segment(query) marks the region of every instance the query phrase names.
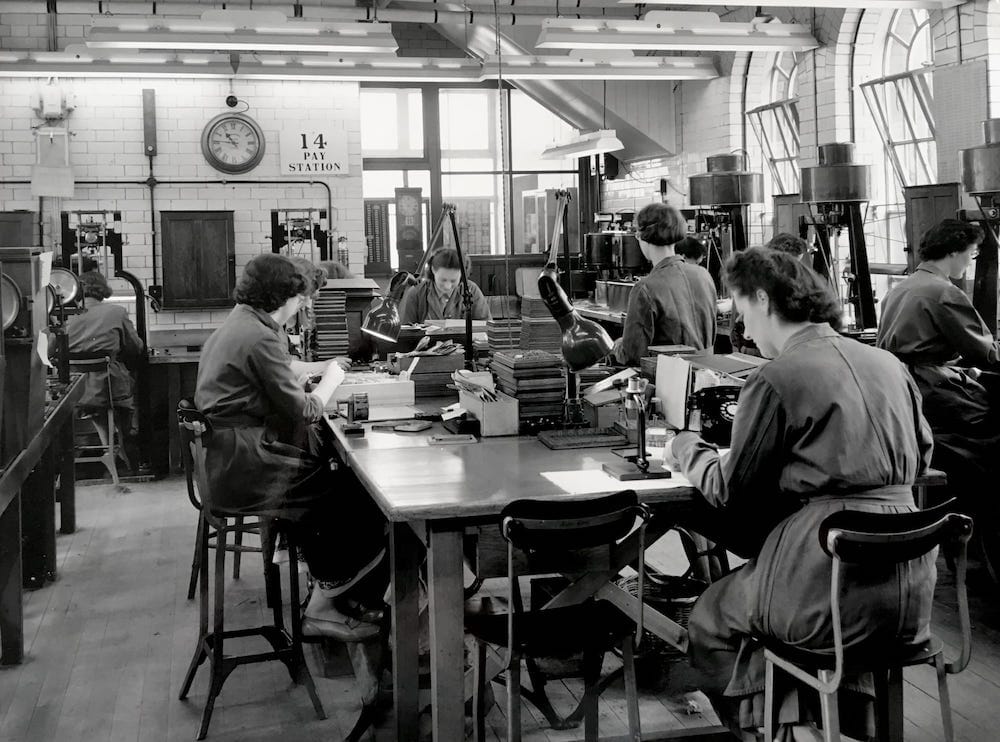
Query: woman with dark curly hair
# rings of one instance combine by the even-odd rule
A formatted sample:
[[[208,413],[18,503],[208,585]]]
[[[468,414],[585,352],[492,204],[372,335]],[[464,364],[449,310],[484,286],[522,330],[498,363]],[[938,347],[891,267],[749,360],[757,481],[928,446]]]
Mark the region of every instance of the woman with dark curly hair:
[[[692,432],[680,432],[669,447],[669,457],[703,495],[687,525],[749,560],[745,566],[711,584],[694,605],[688,627],[690,660],[705,678],[699,683],[739,735],[762,725],[760,696],[764,683],[762,651],[752,637],[810,649],[830,649],[833,644],[829,586],[830,562],[817,540],[819,525],[827,515],[846,508],[880,513],[914,511],[912,484],[929,464],[932,444],[929,427],[921,412],[919,391],[903,365],[888,353],[839,335],[829,323],[840,315],[840,305],[826,281],[791,255],[759,247],[736,253],[726,265],[726,280],[751,336],[769,362],[754,370],[740,393],[729,452],[722,452]],[[916,640],[927,638],[936,572],[930,555],[882,575],[845,568],[841,610],[846,647],[877,641],[880,627],[898,625]],[[868,717],[850,711],[850,700],[841,693],[845,729]],[[871,698],[863,694],[852,699],[866,704]],[[851,737],[869,738],[850,730]]]
[[[710,273],[700,266],[691,264],[675,252],[675,247],[686,235],[686,220],[675,208],[662,203],[652,203],[642,208],[636,218],[638,241],[643,254],[653,265],[652,271],[631,289],[622,338],[616,342],[614,353],[618,362],[627,365],[638,365],[639,359],[645,356],[650,345],[665,344],[689,345],[699,350],[712,348],[715,340],[717,295]]]
[[[261,254],[250,260],[234,292],[236,307],[202,347],[194,404],[210,419],[214,430],[208,442],[206,466],[213,497],[219,508],[230,512],[264,514],[297,524],[306,562],[323,589],[314,591],[307,611],[308,629],[342,638],[359,638],[358,629],[326,599],[343,597],[379,565],[384,555],[385,527],[381,514],[358,483],[330,467],[335,455],[329,433],[322,424],[323,413],[345,373],[336,363],[328,363],[317,386],[307,393],[292,370],[283,325],[298,311],[310,288],[306,278],[292,261],[281,255]],[[377,627],[368,624],[368,635],[376,633]]]
[[[934,432],[935,444],[934,466],[948,472],[949,488],[972,505],[983,504],[986,486],[992,491],[1000,446],[1000,412],[991,408],[989,394],[980,381],[979,368],[1000,364],[1000,345],[966,295],[949,279],[961,277],[972,263],[985,236],[980,226],[948,218],[929,230],[922,238],[918,251],[921,262],[913,273],[893,288],[884,299],[876,344],[894,354],[909,367],[922,394],[924,412]]]

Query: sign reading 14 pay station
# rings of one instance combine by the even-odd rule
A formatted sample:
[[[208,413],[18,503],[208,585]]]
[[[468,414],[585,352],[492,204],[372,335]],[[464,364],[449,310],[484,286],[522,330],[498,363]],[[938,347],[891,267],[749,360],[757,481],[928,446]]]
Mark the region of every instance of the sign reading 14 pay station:
[[[282,129],[280,137],[280,171],[283,176],[325,176],[349,174],[347,133],[343,131],[311,129],[307,130]]]

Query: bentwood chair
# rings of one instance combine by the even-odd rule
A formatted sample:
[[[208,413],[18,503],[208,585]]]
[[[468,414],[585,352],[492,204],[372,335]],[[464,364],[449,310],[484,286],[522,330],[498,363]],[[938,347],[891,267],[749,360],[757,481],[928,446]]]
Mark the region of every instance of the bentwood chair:
[[[207,734],[215,702],[228,675],[240,665],[270,661],[280,661],[286,666],[293,682],[305,685],[318,718],[326,719],[325,713],[304,657],[302,642],[297,550],[293,530],[288,528],[290,615],[289,628],[285,628],[280,591],[280,578],[275,570],[265,568],[265,582],[273,617],[273,624],[239,629],[226,629],[224,620],[225,580],[225,559],[228,537],[235,527],[233,522],[240,515],[214,507],[205,469],[206,440],[211,434],[211,426],[207,418],[197,410],[181,408],[177,411],[182,446],[186,455],[190,454],[195,484],[199,493],[204,521],[200,542],[199,581],[199,640],[179,695],[181,701],[186,698],[198,668],[207,659],[210,665],[210,685],[197,739],[202,740]],[[262,636],[271,646],[271,651],[237,655],[225,651],[225,641],[248,636]],[[213,527],[216,535],[213,591],[209,591],[209,568],[207,531]],[[267,521],[267,527],[280,526],[280,521]],[[213,624],[209,625],[210,606]],[[262,538],[269,540],[266,532]]]
[[[809,651],[763,640],[765,651],[765,741],[774,742],[776,731],[775,671],[776,667],[819,693],[824,742],[840,741],[837,693],[844,676],[871,672],[875,677],[877,739],[881,742],[903,742],[903,668],[927,663],[936,669],[945,742],[954,740],[947,675],[963,671],[971,656],[971,632],[965,583],[967,547],[972,531],[972,519],[954,511],[955,499],[931,509],[909,513],[877,513],[843,510],[826,517],[818,533],[823,550],[831,557],[831,599],[834,645],[827,651]],[[934,636],[916,643],[899,636],[895,622],[871,641],[850,649],[844,649],[840,602],[842,565],[863,565],[869,572],[897,570],[898,566],[927,554],[940,545],[953,545],[956,555],[956,588],[962,644],[958,659],[946,662],[942,642]]]
[[[111,357],[104,354],[73,354],[68,361],[72,372],[90,374],[104,374],[107,398],[107,404],[92,408],[84,407],[79,408],[85,415],[84,419],[89,420],[100,443],[81,443],[75,445],[75,463],[100,463],[104,465],[116,486],[120,484],[116,460],[120,455],[130,469],[132,469],[123,444],[123,435],[116,422],[110,370]]]
[[[181,453],[184,469],[189,500],[199,514],[189,584],[188,601],[194,598],[198,582],[204,540],[208,549],[216,548],[217,532],[208,526],[204,514],[204,509],[196,488],[193,460],[189,450],[185,448]],[[259,517],[235,516],[232,531],[234,539],[232,544],[227,543],[225,549],[233,554],[233,579],[239,579],[240,575],[242,554],[246,552],[257,553],[267,552],[263,556],[272,555],[266,537],[266,530]],[[190,399],[181,399],[178,405],[178,412],[196,410]],[[243,539],[246,534],[255,535],[259,540],[260,545],[244,544]],[[269,568],[265,560],[265,569]]]
[[[488,644],[506,647],[507,740],[520,740],[521,662],[544,658],[566,659],[582,652],[585,689],[581,707],[587,741],[598,739],[598,696],[602,687],[600,675],[605,653],[617,645],[622,651],[630,741],[640,742],[640,725],[633,653],[643,629],[642,597],[644,566],[642,540],[650,513],[631,490],[583,501],[518,500],[509,504],[501,513],[501,532],[507,543],[508,612],[491,614],[473,614],[466,616],[466,628],[477,640],[474,705],[476,741],[485,740],[485,718],[486,653]],[[637,622],[609,603],[590,598],[580,604],[551,609],[523,608],[515,549],[527,555],[529,573],[558,572],[579,577],[589,572],[608,573],[613,547],[633,530],[638,518],[640,531],[638,604],[640,608]],[[563,726],[572,726],[579,722],[575,714],[564,720]]]

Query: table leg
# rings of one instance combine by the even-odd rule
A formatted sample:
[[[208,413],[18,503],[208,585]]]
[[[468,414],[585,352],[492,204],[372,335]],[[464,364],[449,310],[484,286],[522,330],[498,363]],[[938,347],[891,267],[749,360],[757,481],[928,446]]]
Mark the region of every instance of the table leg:
[[[74,415],[71,413],[60,431],[58,447],[60,480],[58,495],[60,510],[60,534],[73,534],[76,529],[75,496]]]
[[[181,364],[167,364],[167,399],[168,403],[167,418],[168,440],[168,466],[171,473],[181,471],[182,465],[182,460],[180,456],[180,442],[176,412],[181,396]]]
[[[410,742],[418,739],[419,703],[419,671],[418,667],[419,645],[419,567],[421,560],[421,544],[407,523],[392,523],[390,533],[390,552],[392,579],[391,585],[394,694],[394,703],[396,722],[396,739],[400,742]]]
[[[433,739],[442,742],[464,739],[464,633],[462,559],[463,530],[459,528],[449,529],[446,524],[433,524],[430,531],[428,553],[428,577],[431,665],[432,725]]]
[[[30,589],[42,588],[46,581],[54,579],[55,573],[55,462],[51,445],[42,455],[34,469],[22,485],[21,496],[22,556],[24,587]]]
[[[0,515],[0,645],[2,652],[0,663],[6,665],[20,663],[23,658],[23,614],[20,507],[20,495],[17,495]]]

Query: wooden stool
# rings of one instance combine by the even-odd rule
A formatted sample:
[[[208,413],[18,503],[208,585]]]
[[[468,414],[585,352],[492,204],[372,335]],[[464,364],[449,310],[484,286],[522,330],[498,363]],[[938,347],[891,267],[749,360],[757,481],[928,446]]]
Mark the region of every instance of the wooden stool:
[[[184,457],[190,456],[192,469],[202,505],[202,518],[199,563],[199,640],[179,695],[181,701],[186,698],[198,668],[207,658],[211,669],[210,687],[197,739],[202,741],[206,736],[215,702],[228,675],[240,665],[279,660],[286,666],[293,682],[305,684],[318,718],[326,719],[325,713],[303,654],[302,641],[297,550],[293,530],[286,528],[289,550],[290,633],[284,626],[278,569],[265,565],[265,580],[273,617],[272,625],[227,630],[224,623],[225,563],[229,534],[237,531],[236,519],[247,514],[213,510],[211,494],[207,484],[204,436],[210,435],[210,425],[204,415],[192,409],[180,407],[177,413]],[[225,639],[260,635],[271,645],[272,651],[241,655],[227,654],[224,649]],[[214,589],[211,596],[209,590],[208,528],[215,529],[215,548]],[[262,543],[273,543],[268,530],[274,526],[281,527],[281,522],[260,518]],[[209,627],[209,607],[211,603],[213,619]]]

